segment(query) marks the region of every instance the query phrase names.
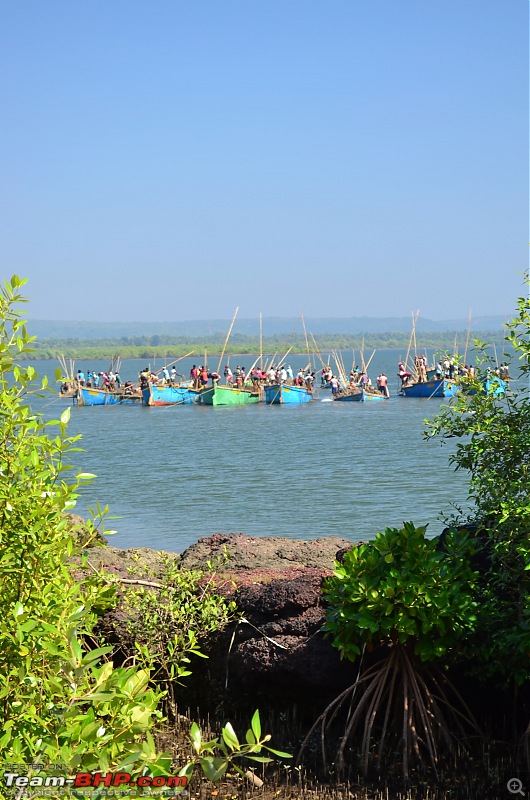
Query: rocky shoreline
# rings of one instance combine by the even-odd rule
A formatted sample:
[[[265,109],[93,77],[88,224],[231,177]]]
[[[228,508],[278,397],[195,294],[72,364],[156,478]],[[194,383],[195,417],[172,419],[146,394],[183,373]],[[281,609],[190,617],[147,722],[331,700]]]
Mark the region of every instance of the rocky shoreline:
[[[353,543],[338,537],[327,537],[311,540],[294,540],[281,537],[254,537],[239,533],[227,535],[218,533],[201,539],[180,554],[156,552],[148,548],[132,548],[123,550],[107,545],[90,548],[88,558],[91,566],[125,579],[135,573],[148,572],[154,581],[162,573],[165,559],[176,559],[184,569],[208,569],[208,564],[214,565],[219,591],[235,599],[241,619],[203,648],[210,658],[206,663],[199,659],[194,662],[193,684],[208,682],[210,690],[223,686],[225,690],[249,693],[257,686],[273,698],[288,695],[291,700],[317,696],[324,698],[351,683],[352,665],[341,660],[338,653],[320,631],[324,618],[321,590],[322,578],[332,573],[335,561]],[[115,639],[119,628],[120,612],[115,609],[100,620],[109,640]]]

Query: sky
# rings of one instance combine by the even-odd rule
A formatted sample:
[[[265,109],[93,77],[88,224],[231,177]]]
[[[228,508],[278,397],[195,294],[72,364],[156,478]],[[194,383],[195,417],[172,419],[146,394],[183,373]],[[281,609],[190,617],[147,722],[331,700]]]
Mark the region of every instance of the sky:
[[[528,264],[528,0],[447,0],[443,2],[370,0],[76,0],[0,0],[0,278],[25,277],[29,320],[156,320],[231,319],[236,307],[240,317],[408,316],[418,309],[422,317],[438,319],[513,313]]]

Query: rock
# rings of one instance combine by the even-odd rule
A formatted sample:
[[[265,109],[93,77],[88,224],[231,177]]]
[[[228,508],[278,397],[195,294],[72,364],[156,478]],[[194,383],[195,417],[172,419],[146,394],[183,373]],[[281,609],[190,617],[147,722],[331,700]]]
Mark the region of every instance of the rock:
[[[254,537],[243,534],[214,534],[189,547],[182,555],[158,553],[147,548],[132,548],[125,550],[109,547],[94,548],[87,552],[88,561],[95,567],[124,578],[147,576],[156,581],[163,571],[164,557],[179,559],[183,569],[207,569],[207,563],[213,563],[218,592],[235,599],[241,619],[215,638],[201,644],[201,649],[211,657],[207,660],[194,659],[192,676],[186,684],[193,683],[200,697],[210,694],[219,697],[228,679],[228,691],[234,693],[264,691],[272,698],[286,696],[304,700],[336,693],[353,681],[353,665],[340,659],[339,654],[321,632],[324,616],[321,587],[323,577],[332,573],[336,557],[354,545],[349,541],[335,536],[313,540],[294,540],[277,537]],[[98,627],[119,651],[127,652],[133,643],[124,641],[125,648],[120,647],[120,630],[124,632],[122,604],[100,619]]]
[[[283,575],[268,582],[239,586],[235,594],[238,609],[245,619],[237,626],[233,644],[228,660],[229,685],[250,689],[258,680],[262,688],[266,686],[273,692],[288,692],[291,697],[307,695],[307,691],[333,692],[349,684],[352,665],[341,661],[338,652],[322,634],[321,629],[325,617],[322,602],[321,585],[323,576],[332,572],[311,568],[297,574]]]
[[[89,563],[98,570],[103,570],[122,577],[145,577],[155,580],[163,574],[164,568],[164,560],[167,558],[178,561],[181,557],[177,554],[160,552],[147,548],[131,548],[124,550],[109,546],[91,548],[87,555]]]
[[[254,537],[243,534],[225,534],[217,533],[209,537],[205,537],[185,550],[181,557],[182,566],[188,568],[205,568],[206,561],[212,561],[219,565],[223,563],[225,553],[229,556],[222,570],[236,573],[242,570],[262,570],[273,571],[294,568],[307,568],[332,569],[337,551],[353,546],[351,541],[337,537],[325,537],[312,540],[299,540],[280,537]]]
[[[68,521],[69,532],[81,547],[92,548],[107,544],[107,540],[97,529],[94,533],[90,533],[85,520],[80,516],[75,514],[67,513],[65,515]]]

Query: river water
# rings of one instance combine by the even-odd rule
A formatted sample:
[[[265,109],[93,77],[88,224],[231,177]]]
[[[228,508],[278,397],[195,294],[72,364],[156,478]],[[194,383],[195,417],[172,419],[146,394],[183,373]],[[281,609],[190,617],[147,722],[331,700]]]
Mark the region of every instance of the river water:
[[[82,451],[72,457],[77,469],[98,475],[83,491],[76,510],[85,517],[97,501],[119,517],[106,523],[117,532],[109,542],[120,548],[147,546],[155,549],[179,552],[202,537],[216,532],[309,539],[333,535],[355,540],[372,538],[378,531],[410,521],[428,525],[428,534],[435,535],[444,528],[443,517],[451,514],[455,505],[466,506],[468,481],[465,473],[455,472],[448,460],[454,446],[423,438],[424,420],[434,416],[445,401],[398,397],[397,362],[403,353],[389,350],[376,352],[369,370],[373,381],[382,369],[389,376],[390,402],[340,403],[330,401],[329,390],[321,390],[312,402],[297,406],[267,406],[263,403],[243,407],[217,408],[189,405],[164,408],[121,406],[81,408],[72,405],[69,433],[82,435]],[[46,419],[56,419],[71,400],[54,398],[37,403]],[[120,370],[122,380],[136,380],[144,361],[125,360]],[[53,378],[56,362],[36,362],[36,370]],[[109,362],[76,362],[76,369],[108,369]],[[232,368],[239,363],[249,369],[254,357],[231,357]],[[307,356],[289,356],[294,371],[306,364]],[[187,377],[193,360],[188,358],[176,366]],[[217,358],[211,358],[210,367],[217,367]]]

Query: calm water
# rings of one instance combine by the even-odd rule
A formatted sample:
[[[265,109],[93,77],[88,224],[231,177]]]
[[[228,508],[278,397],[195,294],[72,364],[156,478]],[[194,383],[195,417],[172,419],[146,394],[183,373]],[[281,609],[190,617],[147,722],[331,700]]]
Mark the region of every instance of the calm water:
[[[118,531],[110,543],[121,548],[141,546],[180,552],[199,538],[218,532],[241,532],[256,536],[281,536],[304,539],[335,535],[355,540],[373,537],[377,531],[412,519],[416,524],[429,524],[429,534],[438,534],[444,525],[439,515],[450,514],[453,504],[465,505],[467,494],[467,476],[455,472],[447,461],[451,450],[437,441],[423,441],[424,418],[434,416],[444,400],[418,400],[398,397],[397,360],[404,354],[397,351],[376,352],[369,370],[373,381],[382,369],[389,375],[391,396],[389,403],[331,403],[326,389],[311,403],[293,407],[256,405],[232,408],[192,406],[164,408],[126,407],[72,408],[70,434],[81,433],[84,452],[75,455],[75,465],[82,471],[96,473],[97,479],[83,494],[76,511],[84,516],[96,500],[121,518],[107,524]],[[44,402],[41,407],[46,418],[56,418],[70,401],[58,399]],[[122,363],[121,378],[134,380],[145,363],[133,359]],[[97,361],[76,363],[76,368],[108,369],[109,364]],[[37,362],[38,373],[53,376],[56,363]],[[241,363],[249,370],[254,357],[231,357],[231,367]],[[294,370],[306,363],[307,356],[289,356]],[[176,365],[179,372],[187,375],[193,362],[191,358]],[[347,371],[351,368],[351,354],[344,356]],[[217,367],[217,358],[211,358],[210,367]]]

